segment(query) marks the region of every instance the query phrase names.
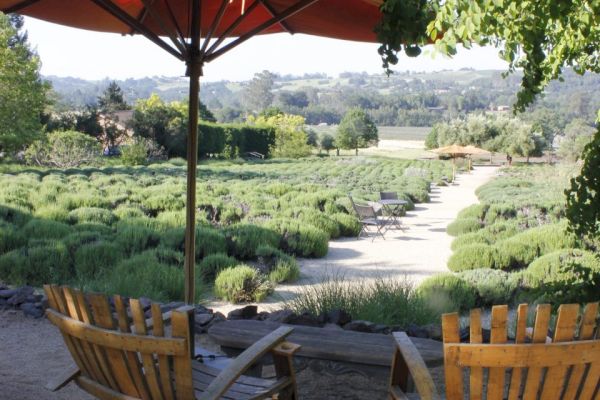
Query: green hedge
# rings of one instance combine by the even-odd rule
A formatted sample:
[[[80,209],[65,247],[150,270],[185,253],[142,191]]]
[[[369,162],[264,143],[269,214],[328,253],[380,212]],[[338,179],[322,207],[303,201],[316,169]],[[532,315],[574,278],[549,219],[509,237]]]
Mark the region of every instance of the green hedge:
[[[479,219],[475,218],[459,218],[454,221],[447,226],[447,233],[452,236],[458,236],[467,233],[473,232],[480,229],[484,226]]]
[[[513,274],[498,270],[484,268],[482,269],[477,269],[464,271],[458,274],[459,277],[467,282],[476,289],[479,297],[478,303],[483,306],[487,306],[499,304],[507,304],[511,302],[514,295],[519,286],[519,274]]]
[[[452,271],[456,272],[461,271],[482,268],[495,268],[496,252],[495,247],[483,244],[473,244],[461,247],[452,254],[448,261],[448,268]]]
[[[272,290],[270,283],[263,278],[257,270],[246,265],[238,265],[238,266],[222,270],[217,276],[215,280],[214,291],[215,295],[220,298],[234,303],[260,301],[264,299]]]

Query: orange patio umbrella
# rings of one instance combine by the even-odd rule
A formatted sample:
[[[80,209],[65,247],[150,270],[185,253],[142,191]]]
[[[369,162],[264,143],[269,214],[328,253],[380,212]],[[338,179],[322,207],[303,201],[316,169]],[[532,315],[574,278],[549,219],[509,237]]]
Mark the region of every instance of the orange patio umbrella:
[[[186,75],[190,77],[189,100],[189,117],[187,145],[187,184],[185,262],[185,302],[192,304],[194,296],[195,227],[198,110],[199,94],[199,81],[204,64],[212,61],[255,35],[282,32],[307,34],[355,41],[376,42],[376,36],[373,31],[381,16],[379,8],[384,0],[0,0],[0,11],[7,13],[16,13],[68,26],[90,30],[126,34],[141,34],[187,65]]]

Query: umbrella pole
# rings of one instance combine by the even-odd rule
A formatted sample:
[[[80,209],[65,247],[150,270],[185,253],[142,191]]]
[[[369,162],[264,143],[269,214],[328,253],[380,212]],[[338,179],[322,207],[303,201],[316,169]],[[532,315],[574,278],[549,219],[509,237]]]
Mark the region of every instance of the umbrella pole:
[[[198,128],[200,79],[203,62],[200,55],[200,0],[192,0],[191,39],[188,49],[187,65],[188,69],[187,73],[190,77],[189,96],[188,123],[187,152],[187,187],[186,210],[185,255],[184,267],[185,291],[185,304],[194,304],[195,296],[195,223],[196,201],[196,181],[198,150]]]

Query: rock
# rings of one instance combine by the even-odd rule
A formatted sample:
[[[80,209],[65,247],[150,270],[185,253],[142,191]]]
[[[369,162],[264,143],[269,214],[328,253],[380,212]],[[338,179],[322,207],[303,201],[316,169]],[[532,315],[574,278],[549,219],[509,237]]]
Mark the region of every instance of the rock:
[[[9,298],[13,296],[17,293],[17,290],[15,289],[2,289],[4,290],[0,290],[0,298],[8,299]]]
[[[183,302],[171,302],[169,303],[163,304],[160,306],[162,314],[163,313],[167,313],[165,312],[171,311],[185,305],[185,303]]]
[[[259,313],[253,318],[251,319],[262,321],[266,320],[269,317],[270,313],[265,311]]]
[[[3,298],[0,297],[0,308],[3,308],[7,306],[7,299]]]
[[[322,313],[317,316],[317,321],[322,325],[326,323],[327,323],[328,318],[327,315],[328,314]]]
[[[33,303],[27,303],[22,303],[20,307],[20,308],[26,316],[30,316],[35,318],[39,318],[43,316],[44,314],[44,310],[40,307],[41,308],[36,307]]]
[[[427,330],[430,339],[441,341],[442,339],[442,332],[441,325],[437,324],[430,324],[423,326],[423,329]]]
[[[17,306],[25,302],[25,301],[29,295],[33,294],[34,290],[32,287],[28,286],[24,286],[24,287],[19,288],[15,294],[11,297],[8,300],[8,305]]]
[[[323,329],[338,330],[342,330],[344,329],[340,326],[336,324],[332,323],[326,323],[323,327]]]
[[[376,324],[373,328],[373,333],[386,334],[390,334],[391,330],[390,329],[387,325],[381,324]]]
[[[366,332],[371,333],[375,327],[375,324],[369,321],[357,320],[356,321],[352,321],[348,323],[343,326],[343,329],[346,330],[361,332]]]
[[[296,315],[290,319],[290,324],[297,325],[317,327],[320,327],[321,325],[318,321],[317,317],[307,312],[304,313],[300,315]]]
[[[34,303],[38,302],[44,297],[41,295],[32,294],[26,297],[25,302]]]
[[[199,304],[198,304],[194,306],[196,315],[197,314],[212,314],[213,312],[213,310],[205,307]],[[184,305],[183,302],[182,305]]]
[[[226,321],[227,317],[226,319],[225,315],[220,312],[217,312],[213,314],[213,322],[219,322]]]
[[[460,330],[460,341],[466,343],[470,342],[470,327],[468,326]],[[491,333],[492,332],[488,329],[482,328],[482,342],[485,343],[490,343]]]
[[[414,324],[409,324],[406,330],[407,335],[413,337],[421,338],[425,338],[425,339],[429,338],[429,334],[428,330],[424,328]]]
[[[227,316],[228,319],[232,320],[247,319],[251,319],[257,315],[257,306],[253,305],[249,305],[242,308],[230,311]]]
[[[336,324],[342,326],[352,321],[352,318],[350,314],[345,311],[340,309],[330,311],[327,315],[327,318],[328,322]]]
[[[201,325],[199,326],[204,326],[208,324],[213,320],[214,316],[213,314],[196,314],[194,318],[196,326]]]
[[[0,290],[4,290],[9,289],[8,286],[5,285],[0,283]]]
[[[152,301],[152,300],[146,297],[140,297],[139,300],[141,306],[144,311],[146,311],[150,309],[153,302]]]
[[[283,309],[283,310],[274,311],[268,316],[266,320],[268,321],[282,323],[290,323],[291,320],[296,317],[296,313],[295,315],[291,310],[287,309]]]

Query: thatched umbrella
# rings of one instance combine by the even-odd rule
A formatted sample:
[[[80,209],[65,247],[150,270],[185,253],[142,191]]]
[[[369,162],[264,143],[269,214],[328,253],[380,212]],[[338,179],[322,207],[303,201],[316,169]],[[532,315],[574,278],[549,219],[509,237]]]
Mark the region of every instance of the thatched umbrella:
[[[301,33],[355,41],[376,42],[376,36],[373,30],[381,16],[380,7],[384,0],[0,0],[0,11],[7,13],[17,13],[61,24],[84,29],[125,34],[141,34],[187,65],[186,75],[190,77],[187,152],[188,171],[187,181],[185,260],[185,302],[193,303],[194,295],[196,174],[198,146],[197,139],[199,95],[199,81],[204,64],[212,61],[255,35],[280,32]]]
[[[463,146],[454,144],[452,145],[446,146],[430,150],[429,151],[439,154],[449,155],[452,159],[453,163],[453,181],[455,178],[456,172],[455,159],[459,157],[463,157],[467,155],[473,155],[492,154],[488,151],[471,145],[467,146]],[[470,170],[470,164],[469,167]]]

